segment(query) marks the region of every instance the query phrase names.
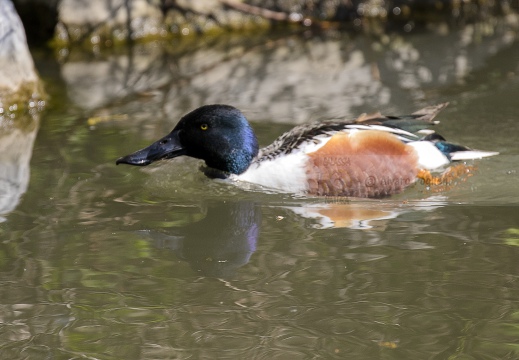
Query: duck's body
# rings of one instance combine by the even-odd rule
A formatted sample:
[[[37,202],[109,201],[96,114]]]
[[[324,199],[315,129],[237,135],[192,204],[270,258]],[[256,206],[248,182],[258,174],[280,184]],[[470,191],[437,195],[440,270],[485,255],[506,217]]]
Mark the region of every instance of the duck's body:
[[[269,146],[259,149],[253,130],[239,110],[226,105],[212,105],[204,106],[184,116],[172,132],[162,139],[146,148],[117,160],[117,164],[122,163],[143,166],[160,159],[186,155],[205,160],[207,167],[206,175],[248,182],[284,192],[323,196],[381,197],[398,193],[416,181],[418,173],[422,170],[432,170],[443,167],[453,161],[479,158],[498,154],[494,152],[475,151],[465,147],[448,143],[440,136],[429,130],[427,136],[421,138],[409,131],[423,131],[433,123],[433,117],[448,104],[443,104],[422,109],[408,116],[390,117],[379,114],[363,116],[351,121],[337,120],[299,126],[284,134]]]
[[[419,170],[418,163],[418,158],[410,145],[406,145],[392,134],[374,130],[352,130],[338,132],[332,135],[315,138],[316,142],[302,144],[301,148],[284,155],[273,158],[263,157],[252,163],[245,173],[234,177],[238,180],[259,184],[268,188],[277,189],[286,192],[302,193],[323,196],[380,197],[400,192],[407,186],[413,183]]]

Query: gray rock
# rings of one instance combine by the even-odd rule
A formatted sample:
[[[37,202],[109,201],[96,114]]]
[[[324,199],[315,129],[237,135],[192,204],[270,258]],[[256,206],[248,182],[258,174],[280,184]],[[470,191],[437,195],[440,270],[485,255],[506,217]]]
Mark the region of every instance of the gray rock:
[[[26,103],[29,99],[41,96],[40,91],[39,78],[35,69],[33,61],[27,45],[26,38],[23,26],[10,0],[0,0],[0,108],[7,107],[12,104],[21,104]]]
[[[149,37],[164,35],[163,22],[163,16],[160,6],[160,0],[115,0],[111,1],[99,0],[62,0],[59,6],[59,17],[55,37],[58,44],[81,43],[95,45],[110,45],[114,42],[122,42]]]
[[[98,36],[109,38],[114,37],[119,40],[123,41],[129,36],[134,38],[142,37],[156,32],[162,21],[162,14],[160,10],[159,1],[135,0],[114,0],[110,1],[100,0],[62,0],[59,6],[59,21],[57,29],[59,40],[67,42],[88,39],[95,45],[98,40]]]
[[[67,45],[75,43],[110,46],[115,42],[126,42],[130,40],[161,38],[173,35],[188,35],[198,33],[205,33],[216,30],[225,31],[232,29],[241,29],[253,26],[262,26],[262,21],[258,17],[228,8],[220,0],[199,0],[195,1],[181,0],[171,1],[149,0],[62,0],[58,9],[59,14],[55,34],[56,45]]]

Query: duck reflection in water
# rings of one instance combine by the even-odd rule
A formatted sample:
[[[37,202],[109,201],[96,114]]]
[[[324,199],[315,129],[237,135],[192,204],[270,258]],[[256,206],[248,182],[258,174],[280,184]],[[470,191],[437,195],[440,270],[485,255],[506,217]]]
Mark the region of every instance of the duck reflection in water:
[[[237,270],[248,263],[257,246],[262,218],[260,205],[250,201],[224,202],[209,204],[206,217],[201,220],[174,230],[169,233],[148,230],[143,232],[148,237],[153,240],[157,248],[172,250],[179,258],[189,263],[194,270],[202,275],[225,279],[233,278]],[[323,203],[301,204],[293,206],[283,206],[279,207],[284,212],[289,211],[300,217],[311,219],[311,227],[319,229],[341,228],[368,231],[371,237],[378,238],[388,221],[410,212],[414,216],[427,216],[424,214],[444,205],[441,197],[432,197],[427,200],[421,201],[404,208],[399,204],[362,203],[343,203],[327,204]]]
[[[251,256],[255,250],[260,231],[261,219],[261,208],[254,202],[228,202],[209,205],[206,217],[202,220],[177,229],[174,234],[168,234],[152,231],[146,231],[149,237],[153,239],[158,248],[170,249],[180,258],[188,262],[194,270],[205,276],[221,278],[232,278],[238,268],[248,263]]]

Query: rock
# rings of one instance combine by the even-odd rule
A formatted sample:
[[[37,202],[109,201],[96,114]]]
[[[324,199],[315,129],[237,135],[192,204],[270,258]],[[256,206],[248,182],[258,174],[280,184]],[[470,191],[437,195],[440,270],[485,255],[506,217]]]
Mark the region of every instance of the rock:
[[[129,38],[136,39],[151,35],[157,35],[162,22],[162,13],[158,1],[136,0],[115,0],[111,1],[99,0],[82,1],[78,0],[62,0],[59,6],[59,19],[56,31],[56,38],[59,43],[79,42],[86,41],[96,45],[103,41],[125,41]]]
[[[359,29],[381,35],[388,30],[400,29],[407,32],[424,25],[447,21],[451,23],[464,21],[473,22],[499,14],[516,13],[519,7],[517,2],[504,1],[452,0],[356,0],[293,0],[289,1],[267,0],[87,0],[14,0],[19,9],[31,39],[46,39],[47,29],[54,23],[54,43],[56,47],[64,47],[74,44],[94,46],[111,46],[115,43],[136,40],[151,40],[180,36],[264,29],[278,23],[293,23],[317,29]]]
[[[29,179],[30,160],[32,155],[33,144],[36,137],[39,121],[39,115],[36,111],[22,112],[26,107],[32,110],[42,106],[43,102],[39,100],[43,95],[42,86],[29,51],[23,26],[10,0],[0,0],[0,126],[1,130],[0,135],[0,222],[5,220],[2,216],[13,210],[18,204],[28,185]]]
[[[30,101],[42,97],[43,93],[38,75],[35,69],[33,60],[29,51],[23,26],[21,21],[17,14],[11,0],[0,0],[0,110],[0,116],[10,109],[20,109]]]
[[[58,8],[59,14],[54,38],[56,46],[66,46],[74,44],[110,46],[116,43],[122,43],[135,40],[147,40],[167,37],[176,35],[181,36],[219,31],[238,30],[262,27],[266,27],[266,22],[257,17],[228,7],[221,0],[199,0],[195,1],[181,0],[114,0],[110,1],[100,0],[62,0]]]
[[[60,20],[62,23],[78,27],[83,27],[86,25],[95,30],[105,26],[115,30],[119,30],[121,34],[128,34],[131,36],[142,35],[150,33],[160,25],[162,15],[158,6],[157,1],[135,0],[117,0],[108,2],[103,0],[93,0],[88,2],[73,0],[63,0],[60,5]]]

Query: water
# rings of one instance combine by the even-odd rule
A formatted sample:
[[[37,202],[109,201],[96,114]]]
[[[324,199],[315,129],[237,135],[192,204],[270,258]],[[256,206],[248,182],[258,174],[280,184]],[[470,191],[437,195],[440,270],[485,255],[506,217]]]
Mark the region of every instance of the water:
[[[397,34],[375,39],[360,35],[300,36],[280,34],[246,39],[238,37],[176,42],[165,47],[155,44],[89,56],[63,50],[58,61],[46,53],[35,53],[36,61],[51,96],[46,112],[17,126],[5,125],[2,137],[3,186],[0,255],[0,358],[5,359],[334,359],[519,359],[519,252],[517,106],[519,95],[518,41],[515,29],[499,24],[489,28],[481,25],[445,32],[416,34],[406,37]],[[325,117],[350,116],[377,110],[397,115],[447,100],[452,104],[440,114],[437,131],[448,139],[479,149],[501,151],[500,156],[476,162],[476,173],[451,186],[429,188],[419,183],[401,195],[382,200],[319,199],[265,192],[207,179],[197,171],[198,161],[180,158],[145,168],[114,166],[116,158],[146,145],[170,131],[180,115],[202,104],[224,102],[244,109],[264,146],[293,125]]]

